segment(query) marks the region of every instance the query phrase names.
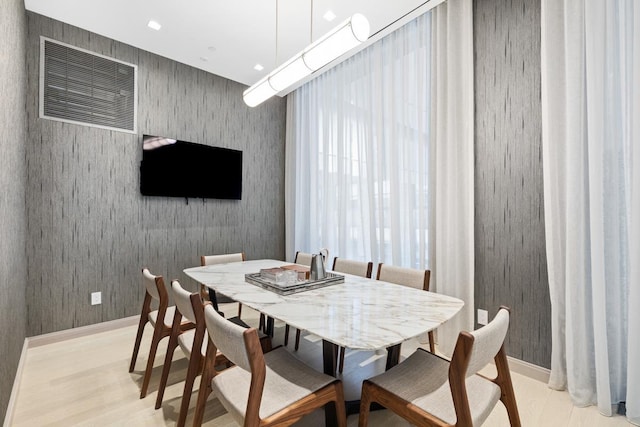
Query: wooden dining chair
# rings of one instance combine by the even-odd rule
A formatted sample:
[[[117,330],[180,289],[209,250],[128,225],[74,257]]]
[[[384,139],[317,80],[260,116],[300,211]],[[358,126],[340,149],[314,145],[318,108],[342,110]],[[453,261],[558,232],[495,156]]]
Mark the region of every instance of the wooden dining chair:
[[[379,263],[377,272],[376,279],[387,282],[410,287],[427,291],[429,290],[430,270],[424,270],[400,267]],[[428,331],[429,347],[431,352],[435,354],[435,341],[433,331]]]
[[[336,272],[345,273],[367,278],[371,278],[373,263],[371,262],[366,262],[350,260],[336,257],[334,259],[332,270]],[[338,372],[342,373],[344,365],[345,349],[344,347],[339,347],[339,356]]]
[[[371,402],[377,402],[416,426],[479,426],[485,421],[500,399],[506,408],[511,426],[519,427],[521,425],[504,346],[504,342],[509,324],[509,309],[502,306],[494,319],[487,325],[470,333],[464,331],[460,333],[450,362],[422,349],[418,349],[407,359],[384,373],[363,382],[358,427],[367,427]],[[476,373],[490,362],[493,358],[497,369],[497,376],[491,379]]]
[[[183,289],[177,280],[171,282],[170,293],[176,305],[170,336],[155,406],[156,410],[161,407],[164,393],[172,364],[173,357],[176,347],[180,347],[182,351],[189,361],[177,424],[180,427],[184,426],[195,379],[202,371],[204,357],[206,353],[207,340],[205,336],[206,327],[204,319],[204,308],[201,296],[197,293],[191,293]],[[215,356],[215,364],[220,365],[228,361],[219,351]],[[185,331],[179,327],[185,320],[193,324],[194,328]]]
[[[145,296],[143,301],[141,313],[129,370],[129,372],[133,372],[136,362],[142,338],[146,324],[150,323],[153,328],[153,334],[146,366],[141,387],[140,398],[144,398],[147,392],[159,342],[164,338],[170,335],[171,331],[171,323],[174,316],[175,306],[169,306],[169,300],[167,291],[162,276],[158,276],[151,274],[147,268],[142,269],[143,284],[145,289]],[[180,324],[181,331],[195,327],[188,322],[184,322]],[[157,304],[158,309],[154,309]]]
[[[213,255],[205,255],[201,256],[201,266],[220,264],[234,262],[241,262],[246,260],[244,252],[225,254]],[[218,298],[214,290],[207,288],[201,283],[201,292],[205,301],[208,297],[217,308],[218,303],[234,302],[233,300],[227,297]],[[237,317],[240,318],[242,310],[242,304],[238,302],[238,313]]]
[[[309,267],[311,265],[312,259],[313,254],[297,251],[294,259],[294,263],[302,265]],[[299,348],[301,334],[300,330],[296,328],[295,344],[294,348],[296,352]],[[288,341],[290,329],[289,324],[285,325],[284,346],[288,346]]]
[[[293,356],[283,346],[265,354],[260,350],[257,329],[244,329],[223,318],[211,305],[207,304],[204,309],[207,328],[210,340],[200,386],[193,426],[201,426],[205,407],[208,396],[213,393],[235,421],[244,426],[287,426],[293,424],[304,416],[332,402],[335,406],[338,427],[346,427],[346,414],[342,381],[314,370]],[[219,349],[236,365],[222,371],[216,371],[215,367],[214,356]]]

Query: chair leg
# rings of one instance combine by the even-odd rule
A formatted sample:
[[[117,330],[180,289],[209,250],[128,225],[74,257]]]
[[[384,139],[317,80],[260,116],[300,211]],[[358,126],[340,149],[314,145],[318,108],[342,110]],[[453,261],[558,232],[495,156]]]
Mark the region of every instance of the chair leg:
[[[433,331],[429,331],[428,334],[429,343],[430,351],[433,354],[435,354],[435,342],[434,335]]]
[[[215,363],[216,356],[213,352],[211,342],[209,344],[203,365],[204,365],[202,373],[193,422],[193,427],[200,427],[202,424],[204,412],[206,405],[207,399],[211,392],[211,380],[215,372]]]
[[[290,329],[290,326],[287,324],[285,327],[284,344],[284,346],[286,346],[288,345],[288,341]]]
[[[177,341],[177,332],[172,332],[169,341],[167,349],[163,368],[156,401],[155,409],[159,409],[161,407],[164,393],[168,379],[172,363],[172,359],[176,348],[178,344]]]
[[[242,303],[238,303],[238,318],[241,318],[242,307]]]
[[[135,342],[132,356],[129,369],[130,374],[134,370],[138,355],[139,349],[143,335],[144,329],[148,320],[148,315],[143,315],[141,314]]]
[[[259,327],[258,329],[264,333],[265,327],[266,329],[266,323],[265,316],[262,312],[260,315],[259,322]]]
[[[297,351],[299,347],[301,332],[299,329],[296,329],[295,347],[294,347],[296,352]]]
[[[338,427],[347,427],[347,418],[343,386],[342,382],[335,383],[336,401],[334,402],[336,413],[337,423]]]
[[[521,423],[518,409],[509,368],[506,356],[504,345],[494,359],[498,373],[498,375],[495,381],[501,388],[501,399],[507,411],[511,427],[520,427]]]
[[[339,350],[339,363],[338,372],[341,373],[343,372],[344,361],[345,353],[345,347],[340,347]]]
[[[369,383],[366,379],[362,385],[361,399],[358,423],[358,427],[365,427],[368,425],[368,421],[371,402],[371,396]]]
[[[178,427],[184,427],[186,420],[191,396],[195,379],[202,370],[202,358],[199,351],[193,352],[192,353],[189,363],[181,404],[177,426]],[[202,341],[198,347],[194,342],[194,349],[202,347]]]
[[[144,375],[140,396],[141,399],[145,397],[146,395],[152,371],[159,342],[162,338],[162,331],[163,325],[159,322],[162,322],[162,319],[158,319],[158,323],[156,323],[153,336],[148,358],[147,364]]]

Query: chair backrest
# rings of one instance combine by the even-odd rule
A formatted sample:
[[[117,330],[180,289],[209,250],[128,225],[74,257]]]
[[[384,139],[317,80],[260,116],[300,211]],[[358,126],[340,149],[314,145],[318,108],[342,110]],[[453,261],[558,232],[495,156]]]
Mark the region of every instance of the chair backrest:
[[[333,264],[332,270],[335,271],[354,275],[367,278],[371,278],[373,262],[366,262],[350,260],[336,257]]]
[[[245,255],[243,251],[239,253],[226,254],[214,255],[209,255],[201,256],[201,266],[234,262],[238,262],[245,261]]]
[[[158,276],[154,275],[146,268],[142,269],[143,279],[143,283],[145,287],[147,293],[154,299],[160,303],[168,303],[168,296],[164,282],[162,276]]]
[[[176,306],[178,310],[182,315],[184,317],[192,323],[196,323],[196,316],[193,309],[191,298],[192,294],[181,287],[180,283],[176,280],[171,282],[171,287],[170,289]]]
[[[379,280],[428,291],[429,290],[430,270],[424,270],[400,267],[379,263],[376,279]]]
[[[468,344],[462,345],[459,350],[457,343],[452,360],[452,365],[456,356],[455,352],[462,351],[470,354],[464,354],[464,358],[468,359],[466,371],[466,377],[476,374],[479,370],[483,368],[493,360],[501,349],[505,340],[509,325],[510,315],[509,311],[506,307],[502,307],[491,322],[479,329],[469,333],[461,334],[458,339],[458,342],[471,340],[471,351],[468,353]]]
[[[204,309],[206,325],[211,341],[217,350],[222,352],[227,359],[239,367],[251,373],[252,371],[249,352],[247,350],[245,335],[253,333],[259,349],[260,347],[259,340],[256,330],[252,328],[248,329],[231,322],[226,319],[216,311],[212,305],[207,304]],[[261,351],[251,355],[255,358],[262,358],[262,365],[264,365],[264,359]]]
[[[294,261],[295,264],[305,265],[306,266],[310,266],[311,264],[312,258],[312,254],[298,251],[296,254]]]

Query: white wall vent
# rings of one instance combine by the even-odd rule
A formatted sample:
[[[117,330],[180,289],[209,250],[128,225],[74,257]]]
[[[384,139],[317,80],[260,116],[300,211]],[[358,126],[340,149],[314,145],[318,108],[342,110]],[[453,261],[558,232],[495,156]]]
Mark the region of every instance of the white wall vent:
[[[41,36],[40,53],[40,117],[43,118],[133,133],[137,133],[137,66],[100,55],[46,38]]]

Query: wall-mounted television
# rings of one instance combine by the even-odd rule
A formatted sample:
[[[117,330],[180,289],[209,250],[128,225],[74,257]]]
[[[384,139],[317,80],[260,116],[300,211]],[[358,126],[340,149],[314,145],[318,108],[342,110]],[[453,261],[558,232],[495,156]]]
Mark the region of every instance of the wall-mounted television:
[[[205,145],[158,136],[143,135],[143,153],[140,169],[140,190],[143,195],[172,197],[230,199],[240,200],[242,192],[242,151]]]

